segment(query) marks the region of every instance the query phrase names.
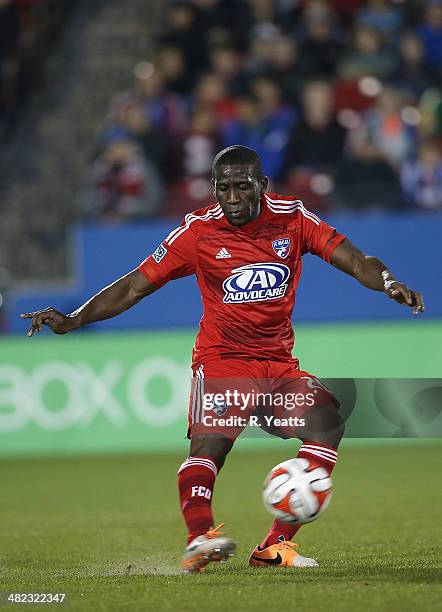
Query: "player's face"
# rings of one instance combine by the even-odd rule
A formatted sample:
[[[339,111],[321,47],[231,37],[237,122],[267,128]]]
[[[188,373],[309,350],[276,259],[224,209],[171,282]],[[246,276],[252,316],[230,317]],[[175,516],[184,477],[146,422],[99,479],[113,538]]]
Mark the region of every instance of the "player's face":
[[[256,171],[253,166],[245,165],[228,165],[217,167],[213,179],[214,194],[218,201],[229,223],[235,226],[241,226],[255,219],[260,214],[260,203],[261,197],[268,185],[268,178],[256,176]]]

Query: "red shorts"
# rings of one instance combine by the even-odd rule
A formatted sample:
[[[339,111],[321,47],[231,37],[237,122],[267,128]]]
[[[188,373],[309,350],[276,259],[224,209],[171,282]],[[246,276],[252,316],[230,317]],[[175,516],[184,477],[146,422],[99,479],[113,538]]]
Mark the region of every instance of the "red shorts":
[[[194,368],[188,415],[188,438],[205,435],[226,437],[235,440],[248,425],[251,437],[262,436],[262,430],[281,438],[303,438],[302,432],[315,408],[328,407],[335,409],[339,408],[339,401],[315,376],[299,369],[297,361],[290,363],[265,360],[222,359],[209,361]]]

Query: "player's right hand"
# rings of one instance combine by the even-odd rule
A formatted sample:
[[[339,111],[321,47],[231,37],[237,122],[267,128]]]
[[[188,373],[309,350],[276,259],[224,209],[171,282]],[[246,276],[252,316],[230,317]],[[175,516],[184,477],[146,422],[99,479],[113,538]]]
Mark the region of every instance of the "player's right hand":
[[[31,325],[27,335],[30,337],[36,332],[40,332],[44,325],[50,328],[55,334],[64,334],[72,330],[77,328],[74,317],[63,314],[51,307],[46,308],[35,312],[21,314],[21,318],[28,319],[32,319]]]

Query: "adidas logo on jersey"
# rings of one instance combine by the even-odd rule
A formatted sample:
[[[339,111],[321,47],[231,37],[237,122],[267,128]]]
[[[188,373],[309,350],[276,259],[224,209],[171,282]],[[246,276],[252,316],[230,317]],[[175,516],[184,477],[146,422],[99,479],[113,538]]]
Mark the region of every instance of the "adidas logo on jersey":
[[[223,247],[217,254],[216,257],[216,259],[220,259],[231,258],[231,254],[227,251],[227,249]]]

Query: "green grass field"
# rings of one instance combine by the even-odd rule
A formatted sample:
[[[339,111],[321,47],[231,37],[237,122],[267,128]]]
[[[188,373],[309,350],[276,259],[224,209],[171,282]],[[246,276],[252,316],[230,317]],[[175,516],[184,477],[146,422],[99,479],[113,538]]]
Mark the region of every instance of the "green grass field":
[[[320,569],[250,569],[247,565],[248,552],[261,539],[270,521],[260,500],[261,482],[271,466],[291,455],[289,444],[281,442],[280,448],[267,451],[233,452],[218,481],[214,502],[216,520],[227,522],[228,533],[238,541],[238,554],[227,565],[212,564],[204,575],[182,575],[178,567],[184,544],[184,530],[178,509],[174,475],[183,455],[178,454],[1,461],[0,466],[1,493],[0,590],[20,592],[67,592],[69,610],[233,610],[330,610],[345,611],[388,610],[392,611],[442,610],[441,521],[441,444],[405,444],[343,447],[334,477],[335,496],[329,511],[315,523],[305,526],[298,535],[302,553],[319,559]],[[9,609],[28,609],[33,606],[13,606]]]

